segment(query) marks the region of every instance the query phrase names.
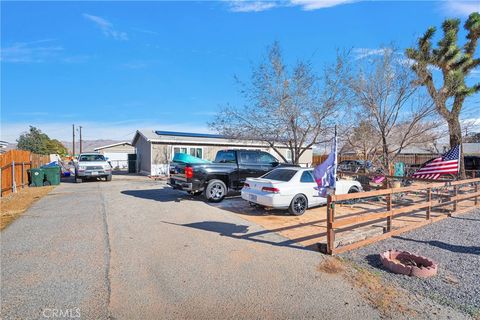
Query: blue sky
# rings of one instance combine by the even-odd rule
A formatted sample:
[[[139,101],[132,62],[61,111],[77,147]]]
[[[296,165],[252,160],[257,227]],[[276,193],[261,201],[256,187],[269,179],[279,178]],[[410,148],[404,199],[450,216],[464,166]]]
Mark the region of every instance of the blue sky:
[[[287,61],[293,62],[297,59],[309,59],[319,72],[325,64],[334,61],[336,49],[356,48],[355,53],[374,54],[379,47],[393,43],[401,49],[414,44],[417,37],[432,25],[439,27],[445,17],[461,17],[463,22],[467,15],[474,10],[480,11],[480,1],[458,2],[412,2],[370,2],[335,0],[316,1],[293,0],[280,2],[215,1],[201,2],[1,2],[1,94],[2,140],[13,142],[30,124],[35,125],[54,138],[70,140],[72,123],[84,126],[84,139],[104,138],[129,141],[137,128],[205,132],[209,131],[206,125],[220,105],[227,103],[241,104],[233,76],[248,79],[251,67],[261,59],[267,46],[277,39],[280,43]],[[474,97],[469,103],[470,108],[480,100]],[[480,72],[473,75],[480,80]]]

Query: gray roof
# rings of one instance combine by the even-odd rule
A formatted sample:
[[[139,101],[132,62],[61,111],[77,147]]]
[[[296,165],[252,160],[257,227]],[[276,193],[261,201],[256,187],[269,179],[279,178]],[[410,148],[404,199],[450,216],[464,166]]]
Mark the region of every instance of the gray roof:
[[[466,155],[480,155],[480,143],[464,143],[462,144],[463,152]],[[450,148],[449,144],[446,144],[438,146],[440,153],[443,153],[449,150]]]
[[[123,141],[124,142],[120,142],[108,145],[98,147],[94,149],[95,151],[103,149],[117,146],[122,145],[126,145],[124,144],[131,146],[133,145],[129,142]]]
[[[464,155],[465,154],[475,154],[480,155],[480,143],[462,143]]]
[[[230,139],[220,135],[177,132],[165,131],[157,131],[141,129],[136,132],[132,140],[132,145],[135,146],[138,139],[142,137],[149,142],[163,143],[168,144],[176,144],[174,143],[189,144],[216,145],[237,147],[242,146],[268,148],[269,146],[266,142],[260,141],[254,141]]]

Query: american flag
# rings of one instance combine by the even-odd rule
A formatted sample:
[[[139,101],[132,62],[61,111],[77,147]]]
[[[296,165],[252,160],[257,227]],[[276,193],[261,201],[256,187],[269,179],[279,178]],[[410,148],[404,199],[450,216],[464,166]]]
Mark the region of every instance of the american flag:
[[[412,176],[414,178],[427,179],[431,179],[436,180],[442,175],[448,174],[452,174],[456,175],[459,169],[460,147],[456,146],[448,151],[440,157],[430,160],[423,164],[420,169],[415,172]]]

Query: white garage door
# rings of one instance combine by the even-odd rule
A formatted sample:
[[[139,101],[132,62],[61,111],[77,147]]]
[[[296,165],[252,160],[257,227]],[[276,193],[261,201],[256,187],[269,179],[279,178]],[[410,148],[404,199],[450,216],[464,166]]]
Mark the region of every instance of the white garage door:
[[[108,160],[114,168],[118,168],[123,169],[128,168],[128,154],[126,153],[109,153],[105,152],[104,155]]]

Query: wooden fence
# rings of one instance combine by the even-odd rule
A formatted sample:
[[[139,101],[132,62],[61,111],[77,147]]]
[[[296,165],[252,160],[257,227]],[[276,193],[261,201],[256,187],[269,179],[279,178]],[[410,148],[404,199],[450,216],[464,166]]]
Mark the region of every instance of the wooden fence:
[[[326,254],[337,254],[357,248],[422,226],[474,208],[479,206],[478,198],[480,194],[479,190],[480,178],[455,181],[444,183],[434,183],[412,187],[395,188],[339,195],[329,195],[327,199],[327,239]],[[386,226],[383,234],[371,237],[341,246],[335,247],[335,235],[344,231],[349,230],[370,224],[378,223],[382,220]],[[377,206],[383,206],[383,210],[372,210],[363,214],[357,214],[344,217],[335,217],[335,205],[347,201],[358,201],[367,200],[374,198]],[[392,223],[394,218],[402,215],[414,213],[423,218],[400,228],[392,229]],[[415,193],[410,199],[409,205],[399,204],[396,199],[403,198],[406,194]],[[459,210],[459,202],[465,202],[466,206],[463,210]],[[447,211],[445,206],[451,206]]]
[[[428,155],[424,155],[412,154],[413,155],[405,154],[399,154],[395,159],[395,161],[404,163],[408,165],[419,165],[438,156],[433,154]],[[363,160],[362,158],[356,155],[338,155],[338,162],[346,160]],[[314,155],[312,161],[314,166],[318,165],[327,159],[328,155]]]
[[[15,192],[20,188],[24,188],[28,186],[28,169],[39,167],[49,162],[49,155],[44,155],[32,154],[32,152],[20,150],[10,150],[0,156],[0,165],[1,169],[0,173],[1,185],[1,189],[0,196],[2,197],[10,193]]]
[[[32,163],[32,168],[37,168],[50,162],[50,158],[49,155],[44,155],[32,153],[30,155],[30,159]]]

